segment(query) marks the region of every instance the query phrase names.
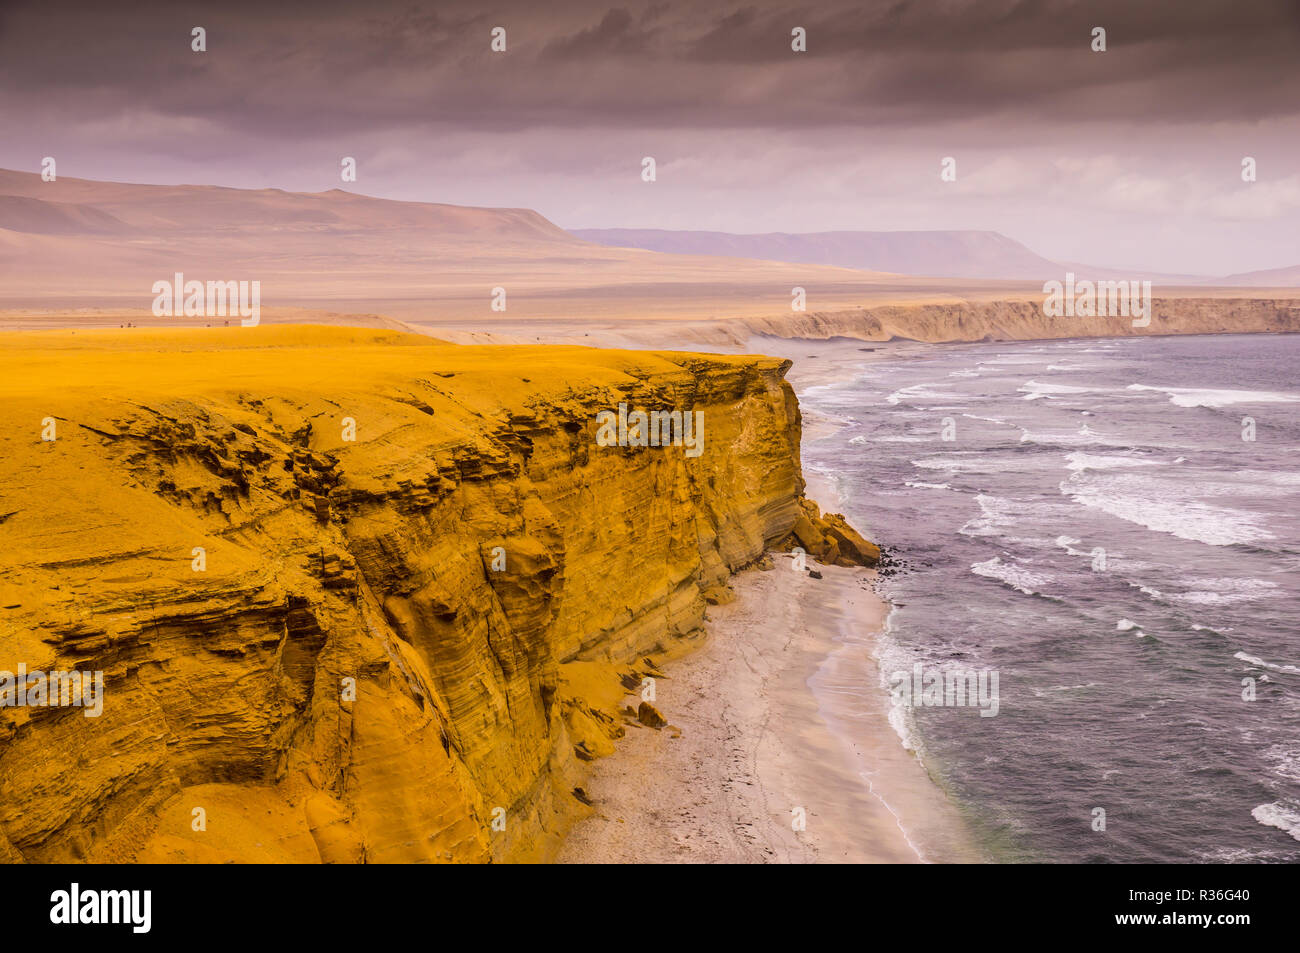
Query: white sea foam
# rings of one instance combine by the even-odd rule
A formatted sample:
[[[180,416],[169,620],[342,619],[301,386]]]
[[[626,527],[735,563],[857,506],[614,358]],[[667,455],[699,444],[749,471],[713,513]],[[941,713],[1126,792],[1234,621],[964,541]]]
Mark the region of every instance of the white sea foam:
[[[1233,657],[1241,661],[1244,661],[1251,665],[1289,674],[1300,674],[1300,667],[1286,664],[1277,664],[1269,662],[1255,656],[1250,655],[1244,652],[1236,652]]]
[[[1294,806],[1282,801],[1276,801],[1271,803],[1258,806],[1252,810],[1252,817],[1258,822],[1263,825],[1277,828],[1289,834],[1293,839],[1300,841],[1300,811]]]
[[[1000,355],[986,360],[978,361],[976,364],[990,366],[1014,366],[1044,364],[1051,359],[1045,355],[1040,356]]]
[[[1092,393],[1098,393],[1100,389],[1094,388],[1060,384],[1042,383],[1031,380],[1018,388],[1018,392],[1025,393],[1024,400],[1050,399],[1057,399],[1062,396]]]
[[[1169,595],[1169,600],[1194,605],[1227,605],[1252,601],[1275,594],[1278,587],[1276,583],[1258,579],[1205,578],[1184,581],[1184,584],[1195,585],[1196,589]]]
[[[979,453],[962,455],[959,451],[945,455],[928,457],[910,461],[914,467],[930,470],[950,470],[956,472],[983,472],[991,470],[996,472],[1002,468],[997,465],[1003,463],[1009,466],[1009,462],[1001,458]]]
[[[1268,471],[1253,469],[1237,469],[1232,472],[1231,476],[1242,483],[1229,485],[1229,492],[1234,494],[1243,492],[1244,490],[1257,489],[1260,495],[1271,495],[1265,487],[1270,486],[1288,488],[1300,486],[1300,472],[1280,471]]]
[[[1083,550],[1074,548],[1078,545],[1082,544],[1082,540],[1068,536],[1062,535],[1055,538],[1054,542],[1056,546],[1063,549],[1068,555],[1085,558],[1094,559],[1099,555],[1098,548]],[[1143,563],[1126,561],[1127,569],[1144,568],[1147,564]],[[1105,554],[1108,562],[1115,562],[1118,558],[1118,553],[1109,552]]]
[[[895,672],[910,671],[917,658],[901,646],[891,634],[893,616],[897,609],[891,608],[870,651],[876,661],[882,687],[888,692],[892,691],[893,684],[892,677]],[[920,755],[921,743],[912,723],[909,706],[890,704],[888,708],[888,720],[905,749]]]
[[[1187,500],[1177,487],[1151,479],[1136,480],[1131,475],[1090,477],[1077,470],[1059,489],[1078,504],[1104,512],[1123,520],[1180,538],[1218,546],[1223,546],[1272,539],[1273,535],[1259,525],[1261,517],[1253,513]]]
[[[924,383],[902,388],[892,393],[886,398],[886,402],[892,405],[896,405],[903,401],[924,400],[928,401],[939,400],[950,400],[958,396],[950,392],[933,390],[933,384]]]
[[[1106,444],[1110,441],[1106,436],[1092,430],[1085,421],[1078,430],[1036,433],[1021,428],[1020,443],[1033,443],[1045,446],[1072,445],[1089,445]]]
[[[971,565],[970,570],[977,575],[992,579],[1028,595],[1045,595],[1044,588],[1051,584],[1051,577],[1033,571],[1012,563],[1003,563],[1001,558],[996,556],[991,559]]]
[[[972,537],[999,537],[1009,543],[1029,545],[1036,548],[1050,546],[1051,538],[1036,536],[1029,537],[1012,535],[1019,527],[1034,530],[1059,519],[1070,510],[1069,505],[1053,502],[1013,500],[981,493],[973,497],[979,509],[979,514],[969,519],[957,531],[962,535]]]
[[[1089,469],[1098,470],[1105,469],[1129,468],[1161,465],[1160,461],[1156,461],[1125,456],[1088,454],[1080,451],[1070,452],[1066,457],[1067,469],[1074,471]]]
[[[1300,748],[1295,745],[1274,744],[1263,751],[1263,756],[1270,764],[1277,775],[1291,781],[1300,782]]]
[[[979,493],[974,499],[980,510],[980,515],[969,520],[959,529],[959,533],[968,536],[998,536],[1014,526],[1021,511],[1015,502],[1007,499]]]
[[[1212,864],[1260,863],[1274,856],[1285,859],[1282,855],[1275,855],[1270,851],[1261,851],[1256,848],[1232,848],[1221,847],[1205,850],[1198,850],[1197,854],[1200,859]]]
[[[1273,480],[1260,471],[1196,471],[1194,479],[1184,472],[1150,470],[1149,466],[1164,466],[1164,461],[1119,455],[1085,454],[1077,459],[1083,466],[1071,465],[1072,455],[1066,457],[1072,484],[1105,486],[1118,493],[1146,498],[1150,496],[1177,499],[1190,495],[1201,499],[1219,497],[1238,499],[1248,497],[1274,500],[1287,495],[1277,491],[1293,488],[1292,474],[1274,474]],[[1086,469],[1105,472],[1083,473]],[[1132,459],[1135,463],[1118,462]]]
[[[1079,550],[1074,548],[1075,545],[1082,543],[1082,540],[1070,536],[1060,535],[1054,540],[1055,545],[1065,550],[1067,554],[1080,557],[1090,557],[1094,554],[1088,551]]]
[[[1083,684],[1053,686],[1045,689],[1031,688],[1031,691],[1034,696],[1040,698],[1047,697],[1051,694],[1069,691],[1082,690],[1095,687],[1099,684],[1095,682],[1090,682]]]
[[[1004,418],[992,417],[988,417],[967,413],[963,413],[962,416],[972,419],[1003,425],[1008,425],[1008,421]]]
[[[1195,407],[1218,408],[1239,403],[1283,403],[1300,402],[1300,395],[1267,391],[1254,391],[1223,389],[1204,389],[1150,386],[1135,383],[1128,385],[1127,390],[1162,392],[1170,396],[1170,402],[1178,406],[1191,408]]]
[[[1137,623],[1127,619],[1120,619],[1116,626],[1116,631],[1123,632],[1133,632],[1135,638],[1144,638],[1148,637],[1144,631],[1139,627]]]
[[[904,485],[911,488],[920,488],[946,490],[953,489],[950,485],[946,483],[938,484],[923,482],[906,481]]]

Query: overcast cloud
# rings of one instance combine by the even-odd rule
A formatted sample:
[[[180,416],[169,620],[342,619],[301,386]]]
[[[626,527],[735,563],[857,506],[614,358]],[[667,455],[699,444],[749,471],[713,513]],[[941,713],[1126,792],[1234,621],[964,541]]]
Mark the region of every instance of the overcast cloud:
[[[338,187],[341,156],[358,158],[356,191],[405,199],[532,207],[567,227],[629,226],[757,231],[976,228],[998,230],[1053,258],[1176,272],[1228,273],[1300,262],[1300,2],[1002,0],[859,3],[511,3],[265,2],[84,4],[18,1],[0,5],[0,166],[38,171],[42,156],[55,155],[62,175],[146,182],[185,182],[312,191]],[[507,28],[508,52],[488,50],[493,26]],[[658,182],[640,181],[644,155],[658,159]],[[957,158],[957,182],[939,181],[943,156]],[[190,51],[193,26],[207,28],[207,53]],[[791,52],[790,30],[806,28],[808,52]],[[1258,181],[1242,182],[1242,157],[1257,158]],[[1089,48],[1096,25],[1107,29],[1107,53]]]

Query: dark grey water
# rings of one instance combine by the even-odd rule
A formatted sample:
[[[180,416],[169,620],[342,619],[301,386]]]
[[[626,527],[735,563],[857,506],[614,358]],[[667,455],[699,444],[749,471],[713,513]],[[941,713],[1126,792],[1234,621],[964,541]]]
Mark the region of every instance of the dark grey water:
[[[998,671],[1000,704],[996,718],[958,707],[897,709],[898,730],[968,814],[982,843],[996,859],[1060,861],[1300,861],[1300,336],[1208,336],[936,347],[915,357],[872,363],[850,384],[812,389],[800,398],[804,407],[846,419],[846,430],[805,446],[805,464],[834,478],[853,522],[912,566],[883,584],[897,605],[881,644],[881,673],[948,667]],[[1096,808],[1105,810],[1105,831],[1093,829]]]

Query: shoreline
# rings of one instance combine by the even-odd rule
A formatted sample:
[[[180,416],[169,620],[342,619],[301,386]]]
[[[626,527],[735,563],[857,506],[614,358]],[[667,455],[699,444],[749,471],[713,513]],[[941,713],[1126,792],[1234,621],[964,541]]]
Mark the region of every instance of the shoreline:
[[[892,700],[879,667],[879,642],[886,630],[894,605],[873,590],[872,594],[886,609],[880,624],[869,630],[854,630],[842,616],[832,650],[808,685],[820,702],[820,712],[830,728],[851,751],[851,758],[874,795],[896,815],[900,827],[926,861],[941,863],[985,863],[989,857],[975,845],[969,826],[949,797],[932,778],[918,755],[906,746],[891,718]],[[913,357],[939,345],[905,343],[885,348],[824,353],[826,348],[817,347],[819,361],[809,367],[810,354],[785,353],[797,360],[788,376],[799,395],[805,425],[801,445],[834,437],[850,421],[805,407],[804,396],[812,388],[828,388],[852,379],[875,361]],[[802,464],[807,495],[845,514],[849,508],[846,494],[831,474]],[[870,539],[876,536],[872,528],[856,527]]]
[[[821,581],[794,570],[789,554],[774,554],[772,570],[749,569],[733,578],[737,601],[711,610],[706,643],[665,665],[666,677],[657,683],[655,703],[670,724],[661,730],[631,726],[614,754],[593,764],[586,788],[596,810],[572,826],[555,859],[559,863],[919,862],[922,858],[883,799],[862,784],[843,744],[820,715],[821,701],[808,685],[833,653],[843,624],[857,631],[876,631],[888,607],[871,592],[872,571],[820,566]],[[807,824],[803,831],[793,829],[800,809]],[[898,742],[886,721],[879,729]]]
[[[983,861],[957,811],[888,722],[891,699],[882,687],[873,649],[890,606],[872,592],[875,571],[820,565],[821,580],[794,571],[789,554],[774,554],[772,570],[749,569],[732,578],[737,601],[712,610],[705,644],[665,664],[654,702],[669,724],[659,731],[631,723],[613,755],[594,762],[584,785],[593,811],[571,825],[554,858],[555,863],[967,863]],[[795,810],[802,809],[807,829],[794,832]]]
[[[858,863],[978,862],[982,860],[960,815],[912,752],[905,748],[889,720],[891,700],[881,681],[874,650],[892,606],[874,592],[875,571],[809,564],[823,575],[820,580],[795,570],[790,554],[772,553],[772,569],[749,569],[732,577],[736,602],[709,609],[708,638],[700,647],[667,663],[654,702],[670,724],[661,731],[632,725],[612,756],[593,763],[586,787],[594,811],[572,825],[556,855],[556,863],[672,863],[813,862]],[[798,390],[837,382],[863,362],[857,355],[797,375]],[[826,474],[805,469],[806,494],[828,510],[843,509],[841,497]],[[835,419],[804,411],[804,442],[831,437],[839,428]],[[800,810],[807,828],[793,830]]]

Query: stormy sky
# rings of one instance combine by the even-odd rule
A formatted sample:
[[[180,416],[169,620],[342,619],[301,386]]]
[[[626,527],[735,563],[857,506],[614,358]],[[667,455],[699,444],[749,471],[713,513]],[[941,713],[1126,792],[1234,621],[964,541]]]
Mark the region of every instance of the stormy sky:
[[[905,0],[855,3],[701,2],[385,2],[64,3],[0,0],[0,167],[38,171],[43,156],[55,156],[60,175],[141,182],[194,183],[315,191],[338,187],[392,198],[535,208],[562,226],[690,228],[750,232],[850,229],[991,229],[1058,260],[1168,272],[1219,274],[1300,264],[1300,0],[1100,0]],[[357,183],[340,182],[341,157],[358,159]],[[641,181],[642,157],[656,157],[658,181]],[[507,52],[491,52],[491,30],[506,28]],[[206,53],[190,50],[194,26],[206,28]],[[957,181],[940,181],[940,162],[955,157]],[[794,27],[806,29],[807,52],[790,50]],[[1241,180],[1245,156],[1257,160],[1257,181]],[[1094,27],[1106,29],[1106,52],[1092,51]]]

